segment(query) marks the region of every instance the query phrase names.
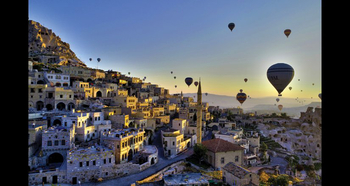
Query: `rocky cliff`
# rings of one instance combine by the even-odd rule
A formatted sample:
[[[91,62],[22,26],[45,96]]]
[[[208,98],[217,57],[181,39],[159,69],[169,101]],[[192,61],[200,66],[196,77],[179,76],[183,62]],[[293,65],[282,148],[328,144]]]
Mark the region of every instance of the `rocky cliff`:
[[[43,26],[39,23],[29,19],[28,24],[28,51],[29,57],[33,58],[42,63],[47,63],[63,65],[82,66],[87,67],[81,60],[77,58],[74,52],[70,49],[70,45],[67,43],[62,41],[60,37],[55,34],[52,30],[47,28]]]

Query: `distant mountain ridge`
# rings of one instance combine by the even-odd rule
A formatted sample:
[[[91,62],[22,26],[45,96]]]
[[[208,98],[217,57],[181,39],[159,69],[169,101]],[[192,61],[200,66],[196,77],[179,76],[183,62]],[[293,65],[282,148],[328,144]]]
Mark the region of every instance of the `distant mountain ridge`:
[[[30,58],[33,58],[40,62],[47,63],[63,65],[80,66],[86,67],[86,64],[82,62],[70,48],[69,43],[63,42],[60,37],[55,34],[52,30],[47,28],[43,26],[39,23],[32,20],[28,20],[28,54]]]
[[[317,106],[321,107],[321,102],[316,99],[304,98],[299,98],[300,100],[304,100],[304,103],[299,103],[295,98],[289,98],[279,97],[281,101],[277,102],[276,99],[278,97],[269,97],[255,98],[247,99],[242,105],[236,100],[235,96],[218,95],[209,93],[207,96],[203,93],[202,100],[204,102],[208,102],[210,106],[218,106],[221,108],[226,108],[239,107],[243,108],[244,112],[253,112],[257,111],[258,114],[263,114],[268,113],[266,114],[286,112],[290,116],[296,116],[296,117],[300,116],[300,112],[305,112],[308,107],[317,107]],[[193,97],[196,102],[197,93],[185,93],[184,96],[187,97]],[[282,104],[284,107],[281,112],[276,106]]]

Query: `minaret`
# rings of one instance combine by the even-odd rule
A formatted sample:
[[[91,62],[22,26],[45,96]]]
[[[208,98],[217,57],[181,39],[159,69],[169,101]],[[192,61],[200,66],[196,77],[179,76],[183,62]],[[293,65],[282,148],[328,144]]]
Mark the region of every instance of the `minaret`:
[[[202,140],[202,96],[201,85],[201,81],[199,80],[198,90],[197,95],[197,114],[196,112],[197,118],[197,143],[201,144]]]

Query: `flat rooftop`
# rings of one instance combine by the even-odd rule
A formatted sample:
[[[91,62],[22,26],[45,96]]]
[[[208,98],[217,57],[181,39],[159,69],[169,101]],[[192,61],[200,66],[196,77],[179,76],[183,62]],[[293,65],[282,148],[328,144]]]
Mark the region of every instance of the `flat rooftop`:
[[[177,174],[165,176],[163,177],[165,185],[181,185],[198,184],[209,184],[208,180],[200,173],[189,173],[185,174]]]

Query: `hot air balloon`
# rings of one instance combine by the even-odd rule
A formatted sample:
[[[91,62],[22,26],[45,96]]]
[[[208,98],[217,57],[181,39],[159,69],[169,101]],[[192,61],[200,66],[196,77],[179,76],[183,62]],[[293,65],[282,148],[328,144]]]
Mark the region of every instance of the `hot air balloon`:
[[[276,100],[278,103],[280,99],[278,98],[276,98]]]
[[[191,77],[187,77],[186,79],[185,77],[185,82],[188,86],[188,87],[192,84],[193,80]]]
[[[270,83],[272,84],[279,94],[278,96],[282,96],[281,92],[285,89],[285,88],[292,80],[294,76],[294,70],[290,65],[283,63],[277,63],[273,65],[269,67],[269,68],[267,71],[267,77]]]
[[[288,39],[289,34],[290,36],[291,30],[290,29],[286,29],[285,28],[284,33],[287,37]]]
[[[171,71],[171,74],[173,74],[173,71]]]
[[[242,89],[240,89],[240,94],[239,92],[236,96],[236,98],[241,104],[242,105],[245,100],[246,100],[247,96],[245,93],[244,94]]]
[[[198,82],[199,81],[196,81],[195,80],[194,84],[197,88]]]
[[[322,96],[322,93],[319,93],[318,96],[322,101],[322,97],[321,99]]]
[[[176,79],[176,76],[174,76],[174,79]]]
[[[248,80],[249,79],[245,78],[244,81],[247,82]]]
[[[97,58],[97,61],[100,62],[102,60],[99,58]]]
[[[128,72],[128,75],[130,75],[130,72]]]
[[[292,90],[292,87],[289,87],[289,90]]]
[[[89,58],[89,61],[92,61],[92,58]]]
[[[177,88],[177,85],[175,85],[175,88]]]
[[[278,109],[281,111],[283,107],[283,105],[278,105]]]
[[[314,83],[311,84],[314,85]]]
[[[209,93],[205,93],[206,97],[208,94]]]
[[[235,24],[234,23],[230,23],[229,22],[228,27],[231,31],[232,33],[233,28],[234,30]]]

